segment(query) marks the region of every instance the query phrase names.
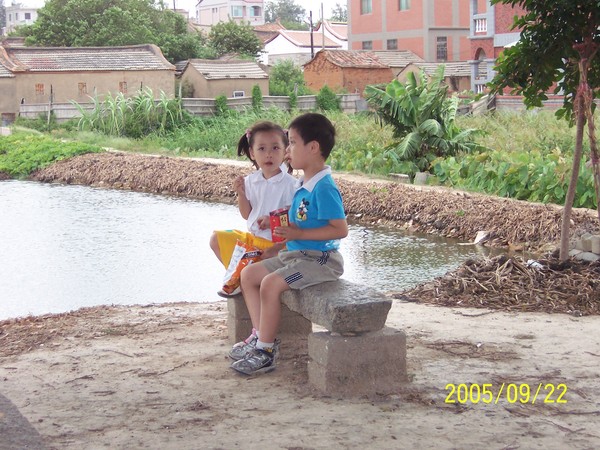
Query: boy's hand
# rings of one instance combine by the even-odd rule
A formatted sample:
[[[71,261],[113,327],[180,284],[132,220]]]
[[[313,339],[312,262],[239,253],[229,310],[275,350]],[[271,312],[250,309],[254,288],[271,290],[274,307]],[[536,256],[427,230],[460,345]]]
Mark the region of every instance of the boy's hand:
[[[300,239],[302,233],[302,229],[301,229],[294,224],[290,222],[289,226],[279,227],[275,227],[273,233],[278,236],[284,239],[284,242]]]
[[[245,190],[244,177],[240,176],[239,176],[234,180],[233,184],[233,188],[236,193],[240,196],[245,196]]]
[[[257,219],[257,223],[260,229],[262,230],[270,228],[270,217],[267,215],[263,216],[262,216]]]

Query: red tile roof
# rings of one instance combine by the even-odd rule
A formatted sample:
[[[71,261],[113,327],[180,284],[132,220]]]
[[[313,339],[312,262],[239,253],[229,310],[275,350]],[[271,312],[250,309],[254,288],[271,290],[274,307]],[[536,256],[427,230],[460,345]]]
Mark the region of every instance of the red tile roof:
[[[373,52],[365,51],[341,50],[320,50],[315,57],[316,58],[321,54],[331,63],[340,67],[366,68],[375,69],[380,69],[389,68],[389,66],[381,62]]]
[[[281,30],[279,33],[280,35],[288,40],[298,47],[310,47],[310,31],[303,31]],[[313,43],[314,47],[320,47],[322,44],[322,36],[314,31],[313,34]],[[336,42],[325,36],[325,47],[330,48],[340,48],[341,46]]]

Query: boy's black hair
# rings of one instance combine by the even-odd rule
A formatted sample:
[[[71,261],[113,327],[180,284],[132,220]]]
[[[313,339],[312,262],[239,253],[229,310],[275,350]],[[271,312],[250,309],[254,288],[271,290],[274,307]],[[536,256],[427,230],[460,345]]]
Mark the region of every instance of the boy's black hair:
[[[321,154],[325,160],[328,158],[335,144],[335,127],[328,118],[321,114],[317,113],[306,113],[297,117],[290,123],[289,128],[297,131],[305,144],[314,141],[319,142]]]
[[[243,134],[238,143],[237,152],[237,156],[246,156],[253,164],[256,169],[260,169],[257,164],[251,157],[250,150],[254,142],[255,134],[259,132],[271,132],[273,131],[281,133],[282,138],[284,145],[284,150],[289,144],[287,131],[280,126],[270,121],[262,121],[255,124]],[[289,167],[288,172],[292,171],[291,167]]]

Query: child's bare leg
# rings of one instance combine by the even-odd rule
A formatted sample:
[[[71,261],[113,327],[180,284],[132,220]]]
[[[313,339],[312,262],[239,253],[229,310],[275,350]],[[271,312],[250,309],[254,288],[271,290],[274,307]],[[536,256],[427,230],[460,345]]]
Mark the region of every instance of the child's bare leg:
[[[221,256],[220,248],[218,244],[218,241],[216,233],[212,233],[209,243],[212,250],[221,263],[223,263]]]
[[[260,319],[261,309],[260,288],[262,280],[271,273],[259,262],[258,263],[252,264],[244,268],[241,273],[241,286],[244,299],[254,328],[260,331]]]
[[[274,273],[270,273],[263,278],[260,287],[260,341],[267,343],[274,342],[281,318],[281,294],[285,291],[290,289],[286,281],[280,276]]]

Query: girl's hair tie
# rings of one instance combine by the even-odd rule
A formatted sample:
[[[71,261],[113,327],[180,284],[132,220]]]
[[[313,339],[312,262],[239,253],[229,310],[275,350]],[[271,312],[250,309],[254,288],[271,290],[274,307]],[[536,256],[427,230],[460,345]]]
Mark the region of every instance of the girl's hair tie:
[[[246,128],[245,135],[248,141],[249,142],[251,138],[251,129],[248,128],[247,130]]]

